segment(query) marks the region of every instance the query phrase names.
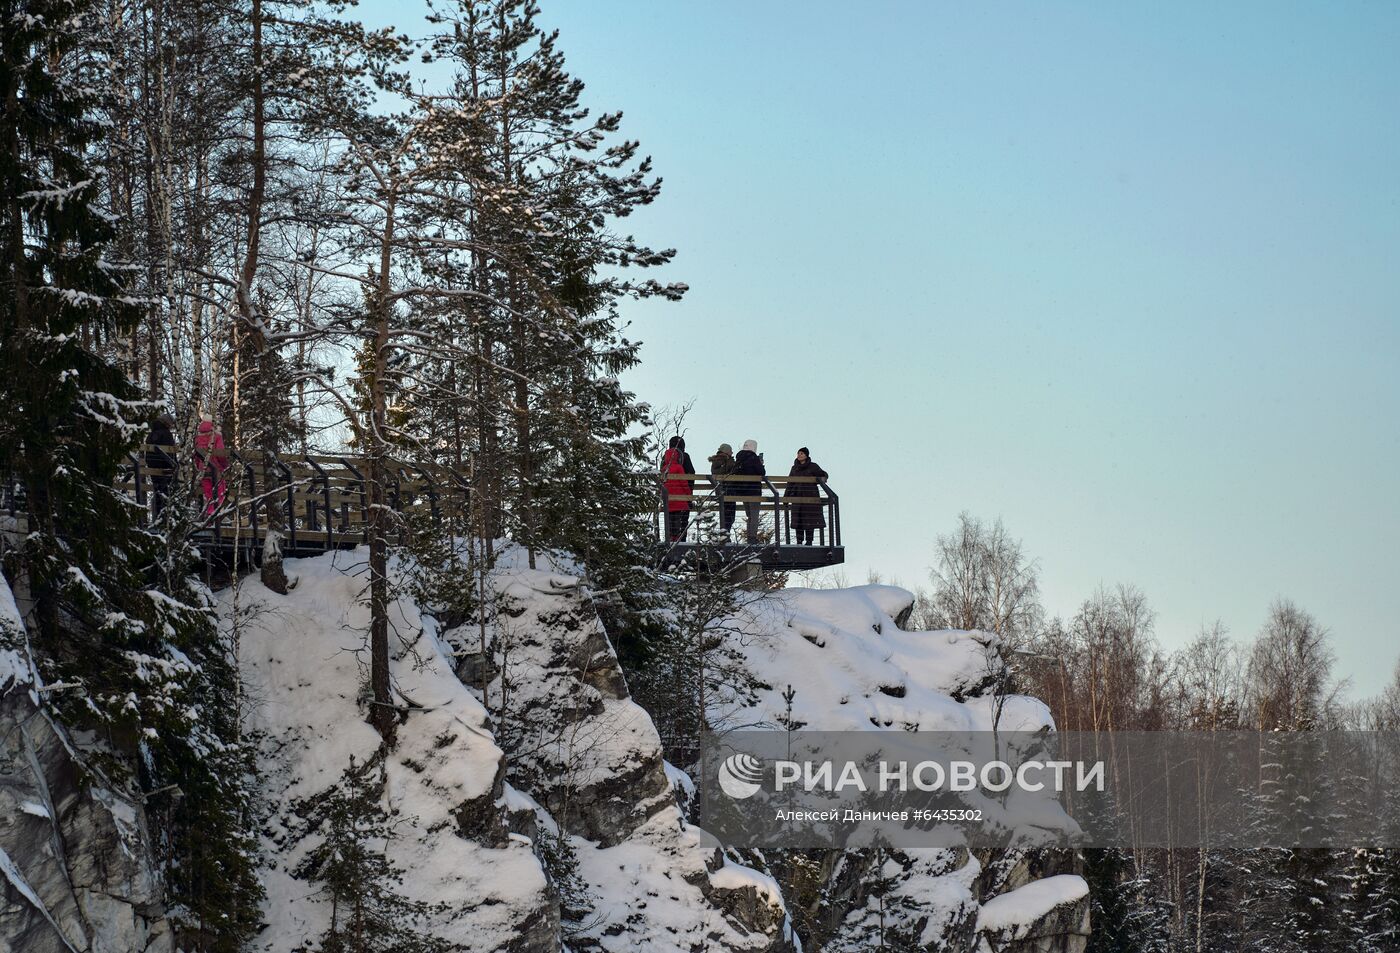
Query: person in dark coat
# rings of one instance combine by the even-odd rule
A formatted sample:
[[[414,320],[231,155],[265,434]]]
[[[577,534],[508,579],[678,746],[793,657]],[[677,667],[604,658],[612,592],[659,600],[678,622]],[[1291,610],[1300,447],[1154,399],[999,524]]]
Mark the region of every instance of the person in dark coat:
[[[143,463],[150,476],[153,516],[159,518],[166,505],[178,465],[175,453],[176,441],[173,431],[175,420],[167,413],[162,413],[154,421],[146,441],[147,448],[144,452]]]
[[[826,527],[824,507],[820,505],[820,493],[817,482],[804,483],[786,485],[784,496],[798,501],[791,506],[791,525],[797,531],[798,543],[802,545],[812,545],[815,531]],[[824,481],[829,475],[810,456],[808,448],[801,447],[788,476],[793,477],[814,477],[818,481]]]
[[[727,539],[736,515],[736,503],[727,498],[738,494],[734,488],[734,484],[724,482],[723,477],[734,473],[736,464],[731,445],[727,443],[721,443],[715,455],[709,457],[711,479],[714,484],[714,492],[721,498],[720,513],[720,529],[723,536]]]
[[[757,442],[751,439],[745,441],[742,448],[735,458],[734,474],[748,476],[765,476],[766,472],[762,458],[757,452]],[[746,513],[746,538],[748,543],[753,544],[758,542],[758,531],[760,503],[747,501],[744,505]],[[761,481],[746,480],[733,483],[737,495],[748,497],[761,496],[763,488]]]
[[[667,523],[668,539],[672,542],[684,541],[689,521],[690,500],[677,498],[692,495],[692,484],[688,480],[672,478],[684,473],[680,451],[674,447],[669,447],[664,456],[661,470],[665,478],[665,488],[667,496]]]

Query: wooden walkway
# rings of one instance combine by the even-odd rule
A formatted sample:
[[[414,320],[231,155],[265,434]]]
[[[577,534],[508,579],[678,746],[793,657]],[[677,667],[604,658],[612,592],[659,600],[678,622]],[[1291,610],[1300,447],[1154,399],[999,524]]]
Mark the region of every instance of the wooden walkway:
[[[246,550],[255,563],[273,523],[279,524],[285,556],[310,556],[333,549],[348,549],[368,542],[370,505],[368,485],[369,461],[361,456],[279,454],[273,467],[266,464],[261,454],[251,455],[225,450],[210,453],[230,462],[222,474],[225,490],[224,501],[194,535],[201,546],[223,551]],[[453,470],[439,465],[390,460],[387,464],[386,503],[404,519],[395,520],[394,541],[399,543],[417,520],[458,521],[465,536],[471,504],[470,480]],[[195,506],[205,502],[199,484],[204,471],[196,472],[187,464],[181,481],[173,469],[148,466],[145,451],[134,454],[120,484],[142,507],[152,503],[164,484],[193,500]]]
[[[813,569],[844,563],[839,496],[826,483],[809,477],[723,475],[719,484],[710,474],[638,474],[657,483],[654,529],[658,564],[671,568],[716,569],[749,562],[771,570]],[[284,556],[303,557],[365,544],[369,539],[368,459],[354,455],[282,454],[270,468],[261,455],[225,450],[211,453],[226,459],[224,501],[192,535],[206,557],[224,563],[258,564],[271,525],[279,525]],[[398,514],[391,542],[400,543],[423,520],[452,523],[451,532],[469,536],[472,503],[470,477],[442,465],[389,460],[385,502]],[[189,504],[196,513],[204,500],[188,449],[146,447],[132,455],[118,485],[153,515],[158,496]],[[816,530],[811,545],[799,544],[793,518],[800,507],[819,509],[826,525]],[[682,537],[670,540],[666,515],[671,500],[689,503],[690,519]],[[23,489],[7,483],[2,489],[7,510],[22,519]],[[147,452],[163,451],[176,459],[175,468],[148,465]],[[665,479],[690,481],[690,494],[668,497]],[[732,504],[736,517],[728,535],[718,531],[724,504]],[[788,487],[816,484],[818,496],[787,496]],[[740,494],[732,492],[740,486],[753,488]]]

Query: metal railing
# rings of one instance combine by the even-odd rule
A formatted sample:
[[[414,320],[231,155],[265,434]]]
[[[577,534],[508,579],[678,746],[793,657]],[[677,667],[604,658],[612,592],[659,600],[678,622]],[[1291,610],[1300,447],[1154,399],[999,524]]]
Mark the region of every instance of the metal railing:
[[[284,549],[297,552],[351,547],[369,540],[368,458],[346,455],[280,454],[267,461],[263,454],[242,454],[230,449],[208,451],[193,458],[173,447],[143,447],[132,453],[117,484],[154,515],[156,499],[174,490],[209,510],[198,535],[218,546],[262,543],[275,526],[282,533]],[[435,523],[468,519],[471,507],[471,488],[467,478],[447,466],[390,459],[386,461],[384,496],[389,507],[402,516],[423,516]],[[147,458],[161,453],[177,462],[174,467],[151,467]],[[206,496],[200,484],[208,477],[212,492]],[[221,470],[211,461],[225,459],[228,465]],[[407,521],[398,520],[398,535]]]
[[[654,524],[658,542],[676,544],[804,546],[795,536],[794,518],[814,512],[820,515],[820,525],[813,527],[811,546],[842,548],[840,498],[824,478],[722,474],[656,474],[658,493]],[[683,521],[668,518],[671,503],[686,503],[689,518]],[[690,494],[672,494],[666,485],[669,480],[690,482]],[[742,540],[731,537],[739,515],[745,515],[745,530]],[[734,507],[734,523],[724,527],[727,505]],[[734,492],[746,484],[754,485],[755,493]],[[805,494],[805,487],[814,487],[813,495]]]

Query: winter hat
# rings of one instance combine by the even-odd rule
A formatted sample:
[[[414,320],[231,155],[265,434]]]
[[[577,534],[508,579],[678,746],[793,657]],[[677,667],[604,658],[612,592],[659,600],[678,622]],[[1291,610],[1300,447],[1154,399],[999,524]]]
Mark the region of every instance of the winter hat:
[[[207,412],[201,412],[200,417],[201,422],[212,422],[212,415]]]
[[[810,452],[808,448],[804,446],[799,448],[798,453],[807,455],[810,459]]]
[[[728,454],[732,455],[733,451],[731,445],[727,443],[721,443],[718,448],[718,453],[723,454]]]
[[[753,452],[757,452],[758,446],[756,440],[750,439],[743,442],[743,450]]]
[[[669,439],[668,448],[673,449],[677,448],[681,438],[678,436],[674,436]]]

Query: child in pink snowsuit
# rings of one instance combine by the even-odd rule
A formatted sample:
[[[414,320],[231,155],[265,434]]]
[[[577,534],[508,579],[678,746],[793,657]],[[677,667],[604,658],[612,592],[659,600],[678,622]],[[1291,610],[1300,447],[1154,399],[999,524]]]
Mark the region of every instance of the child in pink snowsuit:
[[[212,515],[224,500],[227,486],[222,474],[230,464],[226,455],[210,451],[223,451],[225,447],[222,436],[216,429],[211,419],[206,418],[199,425],[194,443],[196,464],[202,471],[201,487],[206,504],[205,515]]]

